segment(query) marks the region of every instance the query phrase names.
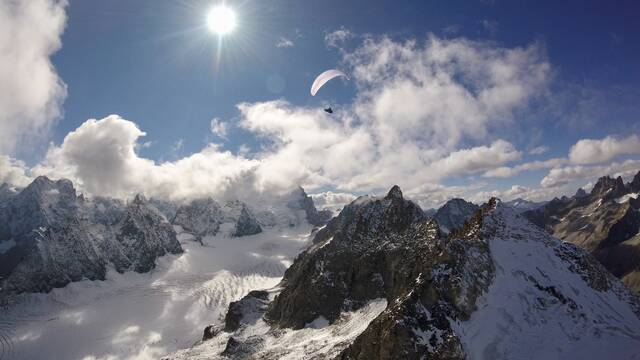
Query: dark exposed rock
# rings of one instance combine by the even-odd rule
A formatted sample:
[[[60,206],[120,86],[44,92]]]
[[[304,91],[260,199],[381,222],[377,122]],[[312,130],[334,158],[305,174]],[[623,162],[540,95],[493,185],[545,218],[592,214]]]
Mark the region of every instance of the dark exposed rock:
[[[235,331],[244,323],[248,323],[255,322],[261,315],[267,307],[269,298],[269,293],[266,291],[254,290],[241,299],[230,303],[225,319],[225,324],[224,331],[229,332]]]
[[[221,330],[215,325],[210,325],[204,328],[203,334],[202,341],[206,341],[211,339],[218,335],[219,334]]]
[[[293,209],[299,209],[304,211],[309,224],[319,226],[326,224],[332,217],[332,212],[328,210],[317,211],[313,200],[301,187],[292,193],[293,200],[289,202],[288,206]]]
[[[262,229],[258,221],[244,204],[242,204],[241,207],[240,215],[237,219],[233,236],[238,237],[252,235],[257,234],[262,232]]]

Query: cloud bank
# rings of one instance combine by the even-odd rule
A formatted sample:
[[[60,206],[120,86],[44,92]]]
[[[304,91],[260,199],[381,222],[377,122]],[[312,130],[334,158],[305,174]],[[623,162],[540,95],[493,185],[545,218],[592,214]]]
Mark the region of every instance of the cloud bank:
[[[50,148],[43,162],[32,169],[32,173],[71,178],[87,193],[127,197],[138,191],[153,196],[177,199],[208,195],[245,197],[249,193],[279,192],[299,184],[310,190],[326,187],[345,192],[383,190],[397,183],[410,192],[426,183],[437,183],[445,179],[488,171],[520,159],[521,153],[507,140],[491,137],[492,129],[513,123],[517,112],[523,109],[547,86],[550,66],[538,44],[522,48],[501,48],[489,43],[461,39],[449,40],[430,36],[424,41],[395,41],[386,37],[368,38],[355,50],[343,53],[345,64],[358,88],[355,101],[330,117],[320,109],[296,106],[282,100],[239,104],[239,126],[264,141],[261,150],[250,155],[244,153],[232,154],[211,143],[199,152],[173,162],[156,163],[135,153],[145,133],[133,122],[114,115],[100,120],[91,119],[66,136],[62,144]],[[219,136],[226,136],[226,124],[214,119],[211,124],[212,131]]]
[[[0,67],[0,153],[11,153],[27,139],[32,140],[45,134],[60,116],[62,112],[61,106],[66,96],[66,86],[56,72],[49,57],[61,47],[61,37],[66,21],[65,9],[67,2],[63,0],[30,0],[28,1],[0,1]]]

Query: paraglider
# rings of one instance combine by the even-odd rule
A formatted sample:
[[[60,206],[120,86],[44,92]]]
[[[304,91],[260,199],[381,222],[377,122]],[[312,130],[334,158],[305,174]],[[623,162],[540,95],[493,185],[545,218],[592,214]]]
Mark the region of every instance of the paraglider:
[[[333,69],[332,70],[328,70],[324,72],[317,76],[312,85],[310,92],[312,96],[315,96],[319,89],[325,84],[329,81],[337,77],[344,77],[348,80],[348,76],[343,72],[339,70]]]

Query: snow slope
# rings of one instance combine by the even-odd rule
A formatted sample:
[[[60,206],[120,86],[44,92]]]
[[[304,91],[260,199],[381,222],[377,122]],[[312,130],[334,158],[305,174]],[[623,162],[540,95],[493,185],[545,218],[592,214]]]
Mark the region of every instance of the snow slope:
[[[560,243],[504,206],[500,206],[488,221],[498,219],[499,223],[489,224],[498,230],[495,235],[487,240],[495,267],[495,277],[487,292],[478,301],[478,310],[473,313],[468,321],[455,323],[455,329],[470,359],[640,359],[640,319],[628,301],[630,292],[604,271],[585,274],[578,273],[581,252],[567,243]],[[594,289],[588,282],[610,283],[610,289]],[[639,350],[634,357],[632,349]],[[607,276],[607,280],[596,276]]]
[[[156,359],[169,352],[191,346],[200,339],[205,326],[222,322],[228,304],[255,289],[271,288],[277,284],[294,257],[308,244],[311,227],[305,224],[297,227],[271,228],[260,234],[233,239],[228,233],[222,232],[214,237],[203,237],[203,246],[193,240],[193,235],[182,232],[178,235],[185,253],[177,255],[168,255],[158,259],[158,266],[149,273],[142,274],[131,272],[121,274],[110,270],[105,281],[80,281],[52,291],[47,294],[23,294],[0,315],[0,358],[21,359],[36,359],[45,357],[52,359]]]
[[[210,341],[204,342],[194,348],[180,351],[167,357],[167,359],[178,360],[202,360],[219,358],[227,345],[228,340],[232,335],[240,341],[250,341],[255,338],[258,350],[250,356],[256,359],[283,359],[291,360],[315,358],[323,358],[330,359],[335,357],[366,329],[369,324],[387,307],[386,299],[376,299],[371,301],[365,306],[355,311],[342,313],[337,321],[330,325],[326,319],[319,317],[304,328],[299,330],[283,329],[273,329],[259,317],[254,324],[245,327],[235,334],[229,333],[224,333]]]

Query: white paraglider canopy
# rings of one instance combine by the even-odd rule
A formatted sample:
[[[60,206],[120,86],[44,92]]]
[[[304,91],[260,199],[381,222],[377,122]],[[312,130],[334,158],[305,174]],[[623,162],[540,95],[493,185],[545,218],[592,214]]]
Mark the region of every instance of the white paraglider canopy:
[[[349,79],[347,75],[343,72],[335,69],[331,69],[324,72],[317,76],[312,85],[310,92],[312,96],[315,96],[319,89],[326,83],[332,79],[341,76]]]

